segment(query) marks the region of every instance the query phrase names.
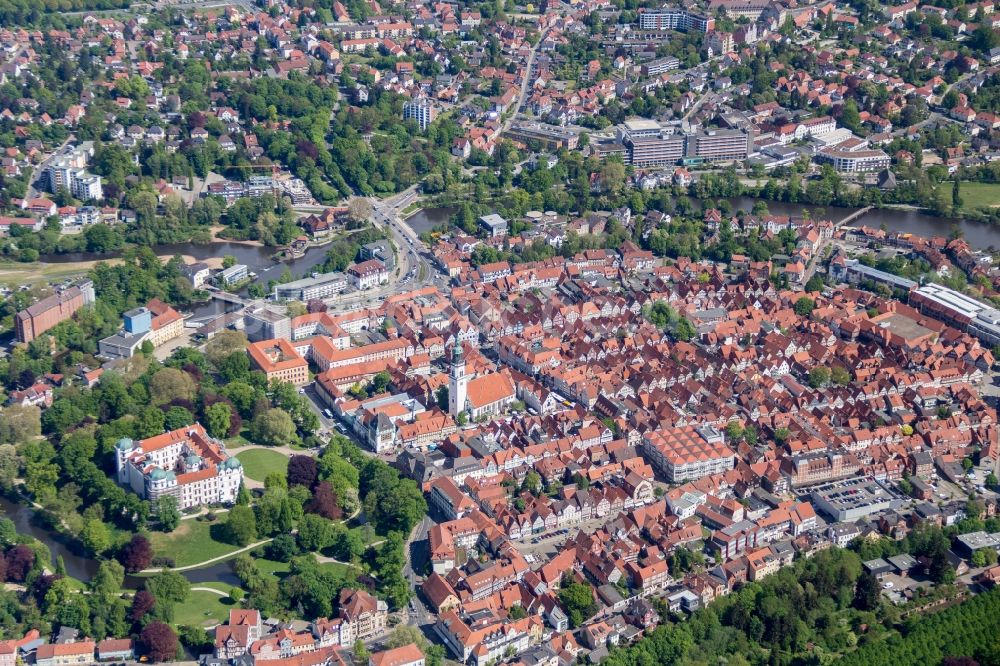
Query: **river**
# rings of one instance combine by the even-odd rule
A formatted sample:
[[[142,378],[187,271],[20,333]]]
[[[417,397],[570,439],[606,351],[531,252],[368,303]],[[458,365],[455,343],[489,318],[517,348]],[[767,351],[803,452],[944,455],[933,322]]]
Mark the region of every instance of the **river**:
[[[327,246],[310,246],[302,256],[291,260],[279,261],[274,259],[278,248],[228,241],[214,241],[207,244],[184,243],[155,245],[151,247],[158,256],[186,255],[200,261],[232,255],[238,263],[247,265],[250,271],[257,274],[256,282],[266,284],[270,280],[277,280],[286,267],[295,279],[307,276],[316,265],[323,263],[327,253]],[[39,261],[52,264],[99,261],[118,257],[120,253],[75,252],[43,255]],[[240,307],[232,304],[226,304],[213,299],[182,310],[198,319],[220,315]],[[240,293],[246,297],[247,291],[245,286]]]
[[[276,278],[286,265],[296,278],[306,275],[312,267],[324,260],[327,252],[326,246],[316,246],[308,248],[302,257],[280,262],[272,258],[278,252],[278,248],[228,241],[214,241],[207,244],[184,243],[155,245],[151,248],[159,256],[186,255],[198,260],[220,258],[229,255],[233,256],[237,263],[245,264],[263,280]],[[60,254],[47,254],[40,257],[41,262],[55,264],[106,260],[120,256],[120,253],[73,252]]]
[[[855,227],[861,225],[878,228],[883,225],[890,231],[913,233],[924,237],[949,236],[956,225],[973,248],[985,250],[991,247],[1000,248],[1000,227],[977,221],[932,216],[915,210],[901,209],[874,209],[852,223]],[[807,209],[811,218],[839,221],[859,209],[833,206],[821,206],[765,201],[771,214],[799,217]],[[419,211],[406,220],[418,234],[447,223],[455,208],[427,208]],[[734,208],[750,211],[758,200],[751,197],[736,197],[728,200]]]
[[[406,218],[406,222],[418,235],[441,225],[447,224],[451,216],[457,209],[456,208],[425,208],[418,211],[410,217]]]
[[[98,562],[81,553],[59,533],[46,527],[32,508],[0,496],[0,514],[12,520],[18,533],[31,536],[47,545],[52,555],[53,565],[62,556],[67,575],[85,582],[89,581],[98,569]],[[192,583],[201,583],[215,581],[237,586],[241,584],[232,567],[232,560],[215,563],[202,568],[180,572]],[[124,584],[128,589],[136,589],[142,586],[145,579],[139,576],[127,575]]]
[[[879,229],[883,224],[888,231],[913,233],[924,237],[941,236],[946,237],[951,234],[953,227],[957,226],[962,232],[964,237],[973,248],[984,250],[992,246],[1000,249],[1000,227],[976,221],[933,216],[915,210],[903,209],[874,209],[853,222],[853,226],[866,226]],[[803,204],[765,201],[771,214],[779,215],[800,216],[804,210],[808,210],[812,219],[827,219],[837,222],[859,209],[830,206],[825,207]],[[728,200],[735,208],[750,211],[758,200],[751,197],[737,197]]]

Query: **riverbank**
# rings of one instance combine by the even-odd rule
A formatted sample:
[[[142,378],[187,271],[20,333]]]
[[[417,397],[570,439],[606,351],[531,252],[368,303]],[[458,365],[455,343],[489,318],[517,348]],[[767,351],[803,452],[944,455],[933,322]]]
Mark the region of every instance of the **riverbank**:
[[[64,279],[78,277],[84,275],[93,269],[97,264],[102,263],[110,265],[117,265],[123,261],[121,257],[108,257],[108,258],[56,263],[40,262],[25,263],[11,262],[0,263],[0,284],[12,288],[27,284],[42,282],[56,282]],[[197,258],[189,254],[180,255],[186,263],[205,262],[212,270],[222,268],[223,257],[215,257]],[[169,254],[157,254],[161,260],[166,261],[177,255]]]
[[[266,247],[260,240],[240,240],[228,238],[221,235],[222,232],[228,228],[224,225],[214,225],[210,227],[211,237],[211,242],[219,242],[232,243],[244,245],[251,247]]]

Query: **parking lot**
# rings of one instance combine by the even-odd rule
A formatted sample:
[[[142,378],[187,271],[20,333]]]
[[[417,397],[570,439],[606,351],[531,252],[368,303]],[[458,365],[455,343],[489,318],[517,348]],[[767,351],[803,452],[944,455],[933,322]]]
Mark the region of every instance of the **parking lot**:
[[[912,597],[913,591],[920,588],[929,588],[933,586],[929,580],[918,580],[909,576],[905,576],[897,573],[890,573],[882,577],[880,581],[880,586],[882,590],[882,595],[889,599],[892,603],[897,604],[905,602],[908,598]]]
[[[575,536],[581,530],[588,533],[593,533],[608,521],[608,517],[603,517],[561,528],[553,532],[530,536],[514,541],[518,549],[527,559],[529,555],[541,561],[549,558],[559,550],[571,536]]]

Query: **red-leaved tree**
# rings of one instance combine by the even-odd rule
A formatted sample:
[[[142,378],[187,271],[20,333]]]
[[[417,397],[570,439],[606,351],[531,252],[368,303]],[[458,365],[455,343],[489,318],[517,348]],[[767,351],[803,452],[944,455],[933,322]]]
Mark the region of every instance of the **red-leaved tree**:
[[[33,550],[26,545],[20,544],[10,549],[7,553],[7,580],[14,582],[23,582],[34,564],[35,560],[35,554]]]
[[[130,611],[130,618],[133,622],[138,623],[155,607],[156,600],[153,594],[147,590],[142,589],[135,593]]]
[[[307,488],[311,488],[317,480],[318,473],[316,460],[312,456],[298,455],[294,455],[289,458],[287,470],[287,478],[289,486],[296,485],[301,485]]]
[[[331,520],[339,520],[342,516],[342,512],[334,492],[331,485],[327,481],[322,481],[318,483],[313,491],[313,496],[305,510],[322,516]]]
[[[136,533],[128,543],[124,545],[119,553],[118,559],[124,567],[127,572],[134,573],[141,571],[149,567],[152,562],[153,556],[153,549],[148,539],[142,535]]]
[[[162,622],[151,622],[151,623],[144,627],[140,635],[140,639],[143,649],[149,660],[155,662],[172,661],[176,656],[178,643],[177,636],[170,626]]]

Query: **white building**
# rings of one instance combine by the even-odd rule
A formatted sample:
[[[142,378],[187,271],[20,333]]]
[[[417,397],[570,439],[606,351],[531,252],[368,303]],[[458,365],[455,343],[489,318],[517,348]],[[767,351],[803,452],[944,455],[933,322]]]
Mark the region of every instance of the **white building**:
[[[405,104],[403,108],[403,116],[404,120],[413,118],[416,121],[421,130],[426,130],[429,125],[433,121],[436,116],[436,110],[429,100],[424,99],[420,99]]]
[[[890,166],[891,160],[888,154],[880,150],[865,150],[849,151],[830,148],[819,151],[815,158],[817,162],[831,162],[836,171],[849,173],[879,171]]]
[[[55,157],[46,168],[46,173],[50,192],[56,193],[61,189],[68,191],[73,197],[83,200],[99,199],[103,197],[102,182],[100,176],[88,173],[86,169],[89,154],[87,148],[76,148]]]
[[[376,259],[370,259],[357,264],[348,269],[348,273],[355,283],[357,289],[362,290],[369,289],[379,285],[388,283],[389,279],[389,273],[384,264]]]
[[[176,498],[180,509],[206,504],[229,504],[234,502],[243,479],[243,470],[239,460],[229,455],[223,443],[210,437],[202,426],[198,423],[140,441],[123,438],[116,444],[116,459],[119,483],[125,485],[142,498],[152,500],[168,495]]]

